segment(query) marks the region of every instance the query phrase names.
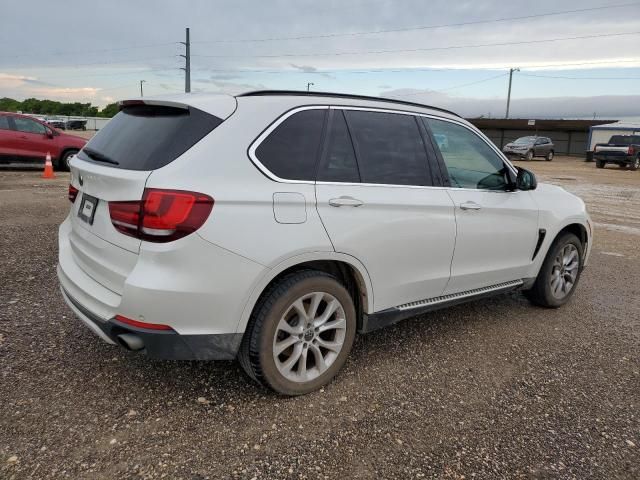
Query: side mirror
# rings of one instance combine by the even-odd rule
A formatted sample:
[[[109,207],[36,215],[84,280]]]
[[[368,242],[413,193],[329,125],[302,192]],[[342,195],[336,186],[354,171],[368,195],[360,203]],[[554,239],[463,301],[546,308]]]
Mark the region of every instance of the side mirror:
[[[523,191],[530,190],[535,190],[537,187],[537,180],[534,174],[530,171],[520,167],[518,169],[516,180],[516,188]]]
[[[53,132],[50,128],[46,128],[46,132],[45,135],[50,139],[52,139],[54,137],[54,133]]]

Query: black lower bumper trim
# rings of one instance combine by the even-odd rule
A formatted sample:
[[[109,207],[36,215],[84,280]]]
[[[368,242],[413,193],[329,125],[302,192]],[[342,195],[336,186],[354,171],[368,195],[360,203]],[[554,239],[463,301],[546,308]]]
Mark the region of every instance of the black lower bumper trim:
[[[88,310],[65,291],[64,293],[67,298],[76,308],[105,334],[117,344],[124,347],[124,343],[118,337],[124,334],[136,335],[143,342],[143,347],[138,352],[146,354],[149,358],[169,360],[233,360],[238,352],[243,335],[239,333],[221,334],[179,334],[172,330],[159,331],[134,327],[112,319],[105,321]]]

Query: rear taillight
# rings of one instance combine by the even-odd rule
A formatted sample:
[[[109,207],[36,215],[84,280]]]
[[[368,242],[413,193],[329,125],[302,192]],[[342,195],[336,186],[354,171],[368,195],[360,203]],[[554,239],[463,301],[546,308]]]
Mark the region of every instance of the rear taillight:
[[[71,184],[69,184],[68,191],[68,198],[71,203],[74,203],[79,191],[77,188],[76,188]]]
[[[635,154],[635,150],[634,146],[629,146],[628,149],[628,155],[633,155]]]
[[[138,201],[123,201],[109,202],[109,210],[112,223],[117,230],[124,234],[152,242],[167,242],[176,240],[192,233],[202,226],[210,214],[214,203],[213,198],[200,193],[176,190],[154,189],[145,189],[142,200]]]

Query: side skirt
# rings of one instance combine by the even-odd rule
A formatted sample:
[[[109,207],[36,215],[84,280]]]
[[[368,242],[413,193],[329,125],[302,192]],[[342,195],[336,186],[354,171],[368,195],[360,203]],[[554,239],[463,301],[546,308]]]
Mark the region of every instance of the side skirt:
[[[508,292],[517,289],[522,288],[525,282],[521,279],[457,293],[432,298],[404,304],[371,314],[365,314],[363,318],[360,333],[368,333],[393,324],[405,319],[420,315],[424,313],[459,304]]]

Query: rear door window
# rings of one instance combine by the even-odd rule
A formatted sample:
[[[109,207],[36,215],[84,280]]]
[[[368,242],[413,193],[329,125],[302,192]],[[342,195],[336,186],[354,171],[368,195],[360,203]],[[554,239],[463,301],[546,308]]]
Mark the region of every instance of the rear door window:
[[[368,111],[346,110],[345,114],[356,149],[361,180],[363,183],[382,184],[427,186],[432,185],[428,168],[426,150],[415,117],[411,115]]]
[[[116,168],[145,171],[161,168],[176,159],[222,123],[221,119],[197,109],[150,105],[132,105],[125,107],[106,124],[90,141],[78,156],[85,160]]]
[[[297,112],[288,117],[281,123],[260,143],[255,152],[257,159],[271,172],[279,178],[293,180],[304,180],[311,181],[315,180],[315,174],[323,127],[327,109],[309,109]]]
[[[318,175],[318,181],[334,182],[355,183],[361,182],[354,150],[343,112],[340,110],[334,110],[332,114],[328,135],[328,145]]]

